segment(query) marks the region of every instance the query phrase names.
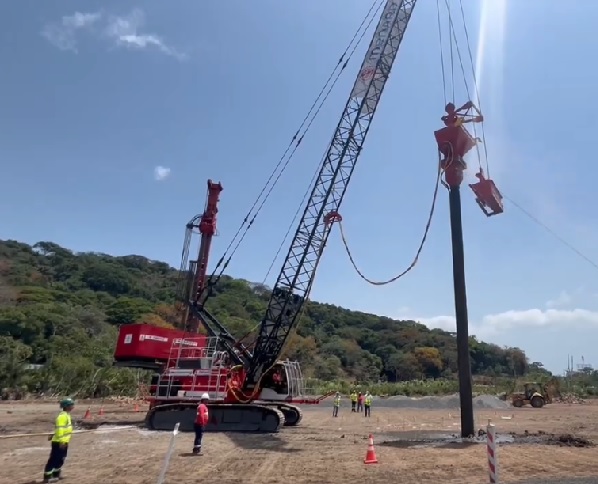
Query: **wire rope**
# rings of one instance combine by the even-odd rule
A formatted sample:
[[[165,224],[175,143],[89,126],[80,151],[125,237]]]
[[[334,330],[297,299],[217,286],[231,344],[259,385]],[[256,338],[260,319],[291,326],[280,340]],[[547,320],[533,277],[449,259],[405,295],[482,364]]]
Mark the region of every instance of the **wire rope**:
[[[329,96],[363,39],[367,31],[384,3],[384,0],[375,0],[345,50],[339,59],[332,72],[304,119],[300,127],[295,134],[244,219],[236,233],[218,262],[208,282],[212,286],[218,282],[229,264],[236,251],[243,241],[248,231],[252,226],[282,175],[288,166],[299,146],[315,120]]]

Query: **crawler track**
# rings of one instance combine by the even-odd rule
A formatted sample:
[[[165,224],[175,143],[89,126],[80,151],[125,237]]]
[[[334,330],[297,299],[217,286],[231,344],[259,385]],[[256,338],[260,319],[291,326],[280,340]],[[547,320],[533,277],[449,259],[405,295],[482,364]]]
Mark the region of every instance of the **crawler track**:
[[[293,405],[285,404],[275,404],[276,408],[284,414],[285,419],[284,426],[297,426],[302,419],[303,415],[299,407]],[[271,404],[267,404],[270,406]]]
[[[210,421],[206,428],[206,432],[233,432],[256,433],[277,433],[285,423],[285,413],[277,408],[272,406],[257,404],[208,404]],[[185,432],[193,431],[193,427],[196,416],[197,403],[178,403],[160,405],[150,409],[146,417],[146,426],[152,430],[172,431],[176,423],[180,423],[179,430]]]

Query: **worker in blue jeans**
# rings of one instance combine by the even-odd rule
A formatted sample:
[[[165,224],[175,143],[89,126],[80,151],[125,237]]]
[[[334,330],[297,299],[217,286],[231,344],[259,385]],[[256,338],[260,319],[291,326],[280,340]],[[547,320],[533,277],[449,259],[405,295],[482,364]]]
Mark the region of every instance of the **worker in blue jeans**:
[[[61,411],[56,418],[54,433],[47,439],[51,441],[51,450],[50,455],[44,470],[43,483],[56,482],[62,478],[61,471],[67,456],[69,443],[72,435],[73,429],[71,417],[71,413],[74,407],[75,403],[72,399],[66,398],[60,402]]]
[[[371,415],[371,407],[373,398],[369,391],[367,391],[365,395],[364,404],[364,416],[366,417],[370,417]]]
[[[339,407],[340,407],[341,397],[340,392],[336,392],[333,402],[333,417],[338,417]]]
[[[209,400],[209,393],[203,393],[200,399],[200,403],[197,408],[197,412],[195,421],[194,426],[195,435],[193,449],[193,455],[202,455],[201,452],[203,434],[207,425],[209,421],[209,413],[208,409],[207,404]]]

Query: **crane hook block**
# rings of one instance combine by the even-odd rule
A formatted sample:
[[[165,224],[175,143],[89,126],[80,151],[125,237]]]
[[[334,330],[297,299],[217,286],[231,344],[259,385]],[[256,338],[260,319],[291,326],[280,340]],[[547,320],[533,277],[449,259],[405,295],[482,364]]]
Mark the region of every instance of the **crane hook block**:
[[[469,184],[476,197],[476,201],[486,216],[490,217],[491,216],[503,213],[503,198],[500,192],[497,188],[493,180],[486,178],[485,177],[482,169],[476,175],[479,181],[473,184]]]
[[[342,221],[342,215],[336,211],[331,211],[325,215],[324,218],[324,224],[328,227],[332,225],[333,223]]]

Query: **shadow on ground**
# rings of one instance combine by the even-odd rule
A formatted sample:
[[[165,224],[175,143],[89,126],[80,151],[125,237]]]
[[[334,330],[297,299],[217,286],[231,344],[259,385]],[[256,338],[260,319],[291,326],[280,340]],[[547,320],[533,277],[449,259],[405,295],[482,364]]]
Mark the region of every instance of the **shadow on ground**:
[[[288,447],[288,444],[278,436],[273,434],[253,434],[231,433],[226,433],[227,436],[233,443],[241,448],[249,450],[264,450],[283,453],[297,453],[302,451],[296,448]]]

